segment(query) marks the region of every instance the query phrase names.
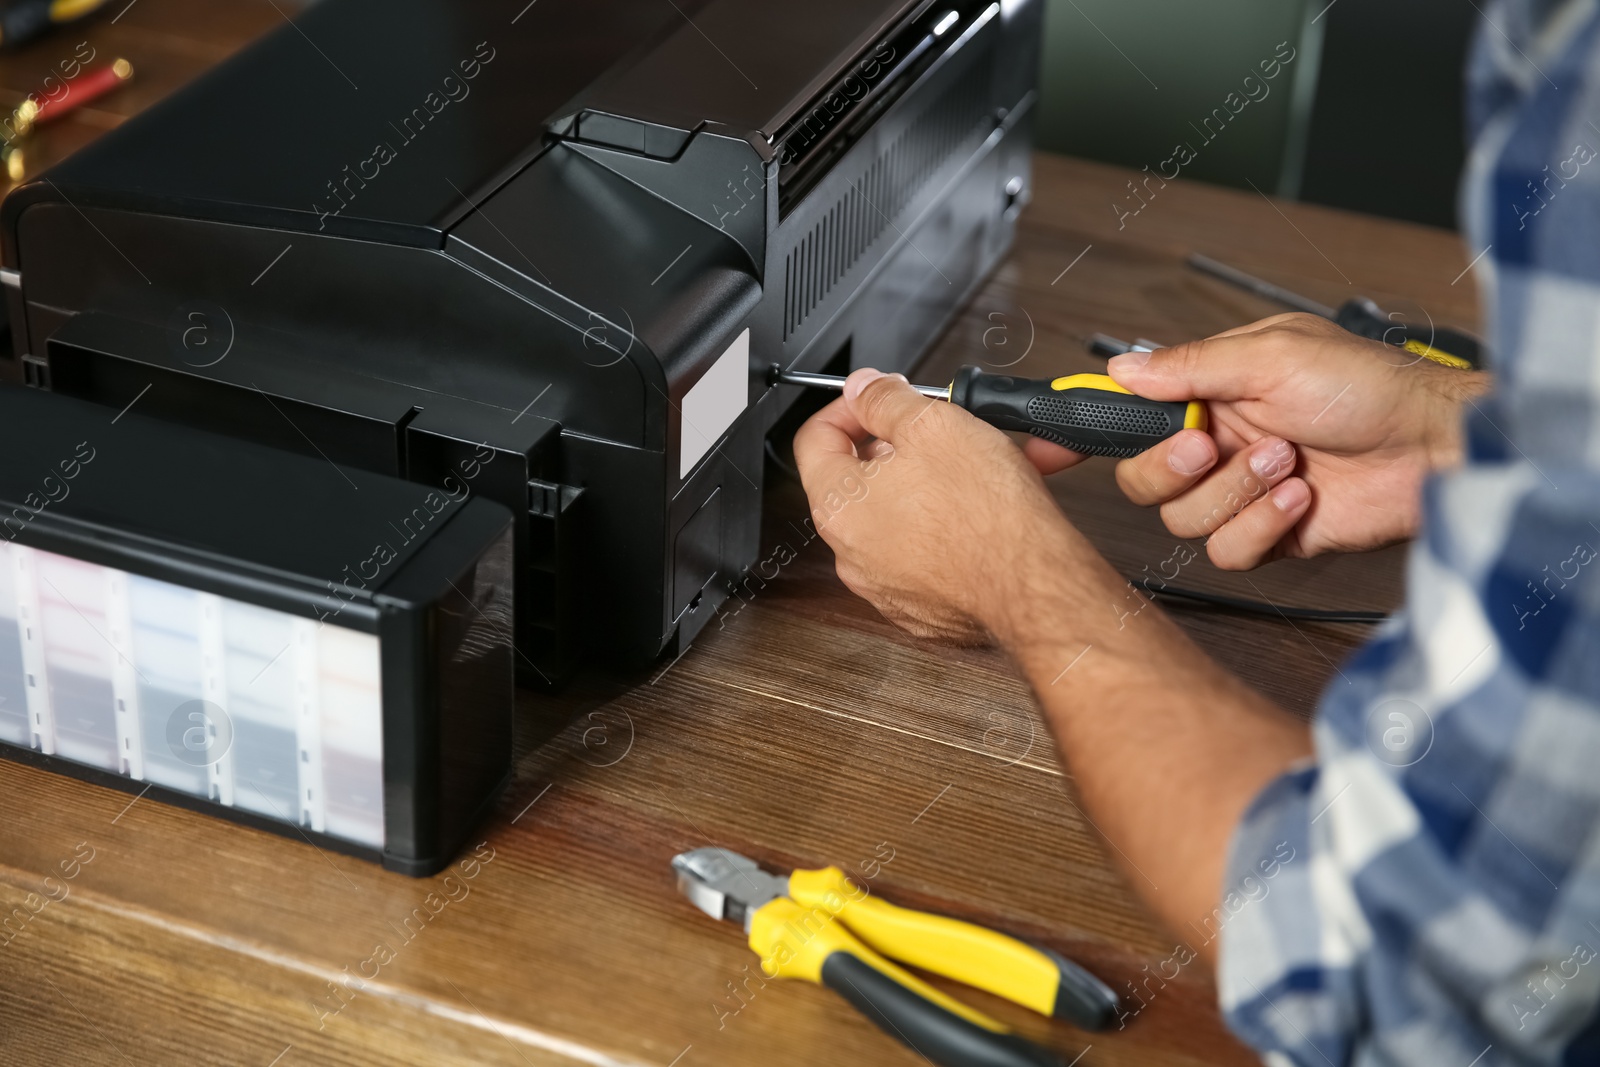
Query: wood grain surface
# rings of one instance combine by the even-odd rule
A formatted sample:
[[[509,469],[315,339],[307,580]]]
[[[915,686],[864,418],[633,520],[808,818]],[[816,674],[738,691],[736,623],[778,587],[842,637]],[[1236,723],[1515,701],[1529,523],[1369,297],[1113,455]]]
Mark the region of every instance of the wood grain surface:
[[[668,861],[680,849],[720,843],[781,867],[842,863],[887,899],[984,922],[1079,959],[1139,1005],[1122,1029],[1088,1036],[948,982],[943,985],[1084,1065],[1243,1065],[1254,1061],[1219,1022],[1211,979],[1193,965],[1167,983],[1150,975],[1181,937],[1158,928],[1108,858],[1113,851],[1079,809],[1028,691],[998,652],[933,647],[900,634],[837,582],[827,546],[804,535],[805,498],[774,465],[764,519],[763,556],[794,557],[747,600],[734,601],[684,657],[631,680],[583,683],[559,697],[522,695],[516,782],[450,878],[414,880],[286,839],[0,761],[0,914],[49,898],[23,927],[0,934],[0,1063],[455,1064],[739,1065],[914,1064],[918,1059],[821,987],[764,980],[737,930],[704,917],[677,894]],[[1203,251],[1332,304],[1359,293],[1442,323],[1476,324],[1471,279],[1452,284],[1468,260],[1453,234],[1172,181],[1121,226],[1114,210],[1130,171],[1043,156],[1014,252],[924,364],[928,381],[971,361],[1034,376],[1097,368],[1080,339],[1096,330],[1169,342],[1216,331],[1278,310],[1183,268],[1186,253]],[[59,34],[0,65],[5,102],[15,102],[81,39],[137,64],[136,85],[41,136],[28,160],[34,170],[175,87],[293,10],[287,3],[138,0],[113,26],[107,17]],[[1294,714],[1307,716],[1364,630],[1179,607],[1172,612],[1203,647]],[[1183,569],[1181,583],[1289,604],[1387,609],[1401,601],[1402,557],[1394,551],[1222,575],[1201,558]],[[1151,513],[1126,504],[1100,461],[1052,479],[1061,506],[1126,575],[1157,571],[1178,544]]]

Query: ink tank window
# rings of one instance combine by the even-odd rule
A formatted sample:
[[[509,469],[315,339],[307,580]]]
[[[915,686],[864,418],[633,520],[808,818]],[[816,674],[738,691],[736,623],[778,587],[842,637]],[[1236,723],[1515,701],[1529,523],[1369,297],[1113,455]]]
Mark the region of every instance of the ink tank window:
[[[379,641],[375,636],[12,543],[0,545],[0,743],[16,745],[375,848],[384,845],[382,717]]]

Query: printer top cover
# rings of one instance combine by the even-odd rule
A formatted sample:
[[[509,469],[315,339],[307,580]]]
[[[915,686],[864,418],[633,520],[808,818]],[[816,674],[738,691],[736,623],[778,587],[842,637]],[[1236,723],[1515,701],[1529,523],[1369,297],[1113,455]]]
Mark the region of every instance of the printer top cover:
[[[814,0],[805,4],[718,0],[540,0],[521,11],[503,0],[337,0],[312,6],[296,21],[300,32],[279,31],[185,88],[160,108],[160,123],[131,122],[99,139],[6,206],[8,219],[39,198],[86,198],[133,209],[180,211],[233,222],[431,247],[441,247],[448,230],[541,151],[544,131],[553,120],[590,108],[686,132],[710,123],[762,147],[896,18],[918,5],[899,0]],[[335,196],[348,172],[368,179],[354,196]]]
[[[854,343],[894,370],[914,360],[1004,250],[1027,158],[1024,124],[1035,78],[1039,0],[536,0],[325,0],[9,196],[0,209],[0,272],[14,345],[0,356],[0,377],[349,465],[435,484],[451,477],[510,507],[517,518],[517,645],[525,674],[551,681],[581,652],[636,666],[693,637],[757,559],[763,435],[792,396],[766,390],[760,371],[773,362],[819,369]]]

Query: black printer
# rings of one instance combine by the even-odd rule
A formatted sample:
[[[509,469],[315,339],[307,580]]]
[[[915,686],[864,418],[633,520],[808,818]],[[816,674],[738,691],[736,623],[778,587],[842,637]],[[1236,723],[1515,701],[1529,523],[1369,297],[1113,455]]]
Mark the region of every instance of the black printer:
[[[583,660],[626,670],[686,647],[757,560],[765,436],[796,396],[765,384],[770,365],[841,372],[864,363],[902,371],[915,363],[1006,250],[1029,185],[1029,125],[1037,74],[1040,0],[675,0],[327,0],[9,196],[0,217],[11,350],[0,356],[0,379],[357,469],[490,499],[512,511],[519,678],[556,684]]]

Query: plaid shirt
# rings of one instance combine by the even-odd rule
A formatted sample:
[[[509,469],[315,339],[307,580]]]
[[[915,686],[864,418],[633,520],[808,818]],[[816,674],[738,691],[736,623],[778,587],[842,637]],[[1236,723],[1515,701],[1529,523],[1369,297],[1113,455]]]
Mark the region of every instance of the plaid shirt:
[[[1498,391],[1468,410],[1466,465],[1426,484],[1424,533],[1410,550],[1406,609],[1349,662],[1324,696],[1314,728],[1316,759],[1268,785],[1236,829],[1222,905],[1215,916],[1221,1001],[1231,1027],[1270,1064],[1309,1067],[1392,1064],[1475,1067],[1503,1064],[1600,1064],[1600,524],[1600,4],[1593,0],[1506,0],[1487,11],[1469,68],[1472,151],[1463,192],[1465,228],[1485,300]]]

